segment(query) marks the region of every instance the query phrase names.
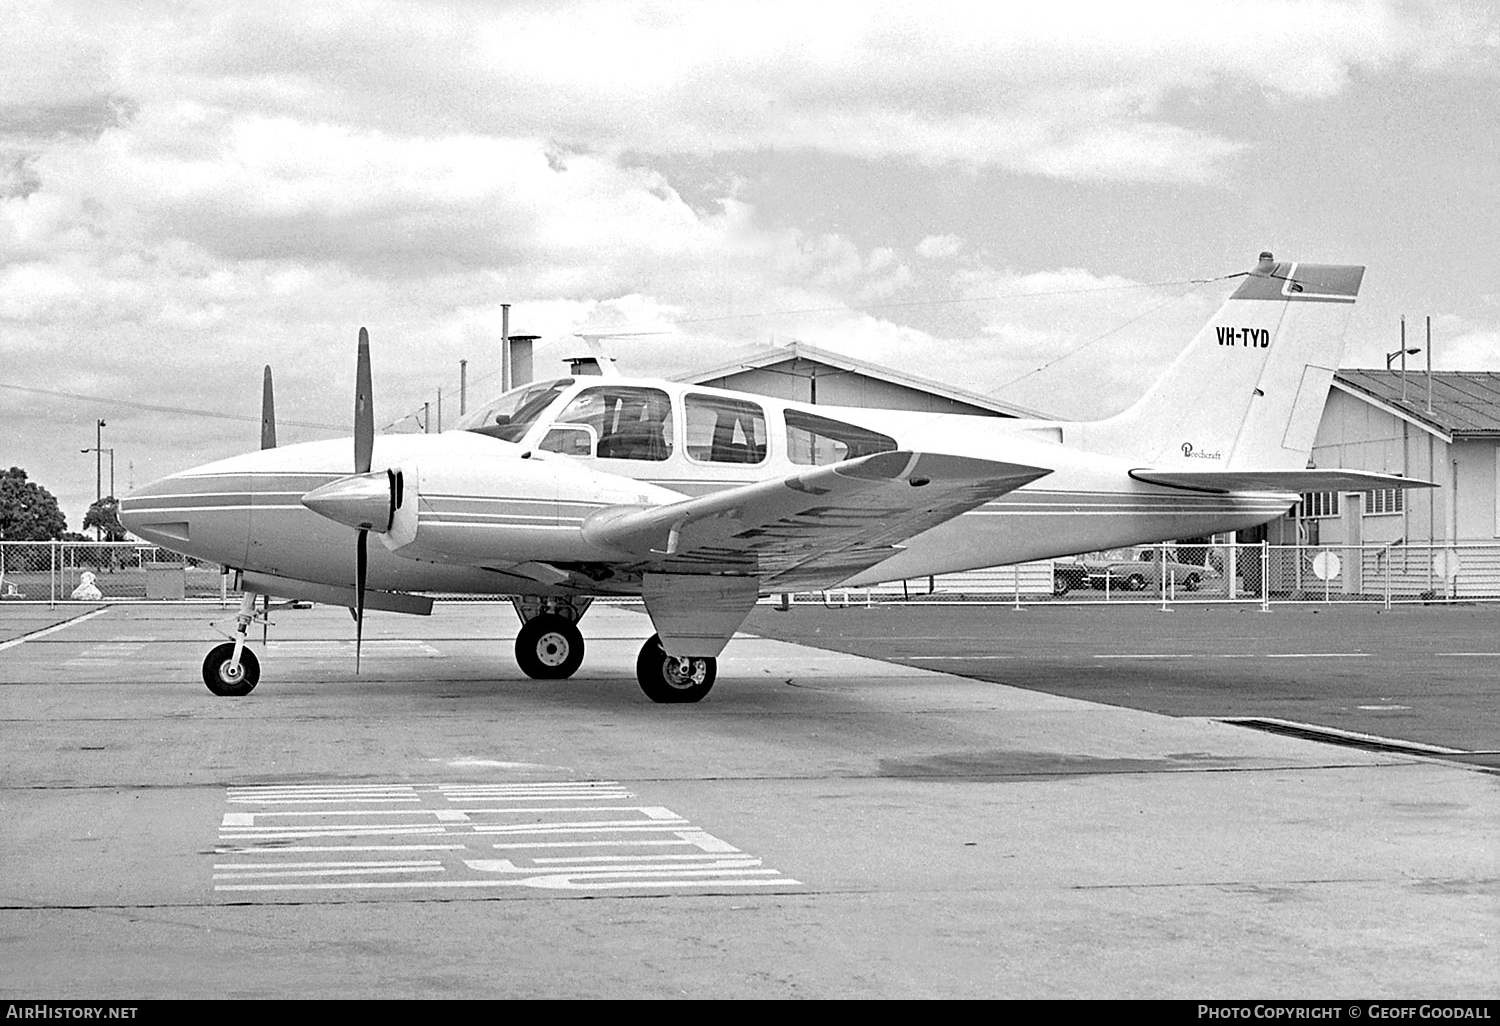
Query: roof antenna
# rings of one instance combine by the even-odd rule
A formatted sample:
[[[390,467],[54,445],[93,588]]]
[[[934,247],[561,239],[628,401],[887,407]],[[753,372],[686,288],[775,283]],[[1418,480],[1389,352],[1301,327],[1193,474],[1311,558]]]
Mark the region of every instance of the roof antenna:
[[[1270,251],[1262,251],[1259,256],[1259,262],[1251,273],[1260,276],[1270,276],[1274,271],[1276,266],[1273,255]]]

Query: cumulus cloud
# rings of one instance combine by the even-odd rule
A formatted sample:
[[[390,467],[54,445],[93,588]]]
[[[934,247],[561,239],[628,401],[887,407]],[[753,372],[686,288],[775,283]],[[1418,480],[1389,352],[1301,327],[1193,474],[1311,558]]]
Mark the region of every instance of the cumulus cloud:
[[[1197,98],[1226,91],[1291,105],[1339,95],[1357,75],[1412,62],[1428,69],[1492,64],[1496,19],[1482,8],[1330,0],[1244,5],[1177,1],[1142,6],[1064,1],[1040,6],[774,2],[727,14],[723,4],[302,2],[196,3],[138,7],[61,1],[9,7],[0,45],[0,345],[10,383],[243,412],[253,425],[261,363],[275,363],[286,416],[312,423],[344,424],[355,328],[367,323],[377,339],[377,404],[392,417],[454,381],[458,359],[472,359],[471,381],[491,372],[501,302],[516,304],[515,329],[560,336],[593,328],[676,322],[680,333],[620,343],[646,369],[675,368],[741,342],[793,336],[895,363],[938,352],[968,383],[1004,381],[1139,311],[1087,290],[1116,282],[1100,272],[1054,272],[1055,282],[1008,270],[960,220],[904,232],[770,217],[750,198],[751,158],[798,170],[802,159],[889,163],[923,182],[943,174],[1174,189],[1223,184],[1247,144],[1233,121],[1203,115]],[[144,452],[164,435],[191,440],[194,457],[236,452],[249,431],[233,420],[194,428],[157,413],[123,411],[110,419],[119,446]],[[48,431],[87,427],[94,411],[27,393],[0,428],[46,449]],[[973,304],[986,296],[1074,284],[1074,303]],[[710,184],[688,189],[659,168],[681,156],[718,164]],[[1124,375],[1145,348],[1114,362]],[[190,457],[168,450],[162,472]]]

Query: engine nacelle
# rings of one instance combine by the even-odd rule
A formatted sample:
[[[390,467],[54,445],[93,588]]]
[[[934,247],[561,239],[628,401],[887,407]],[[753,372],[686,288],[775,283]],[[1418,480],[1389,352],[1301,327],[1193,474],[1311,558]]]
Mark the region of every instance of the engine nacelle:
[[[598,471],[556,454],[507,454],[461,460],[408,459],[391,468],[401,483],[388,530],[379,535],[387,548],[401,556],[432,561],[483,566],[517,562],[590,561],[619,555],[590,544],[584,537],[581,524],[589,514],[616,505],[657,505],[686,499],[682,493],[615,474]]]

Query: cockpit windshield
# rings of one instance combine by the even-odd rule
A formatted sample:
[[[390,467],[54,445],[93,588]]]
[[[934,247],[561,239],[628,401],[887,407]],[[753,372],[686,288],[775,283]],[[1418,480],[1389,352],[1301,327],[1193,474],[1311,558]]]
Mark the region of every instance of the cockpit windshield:
[[[574,379],[564,378],[525,385],[506,393],[482,409],[461,418],[457,425],[458,429],[473,431],[508,441],[518,442],[565,389],[574,384]]]

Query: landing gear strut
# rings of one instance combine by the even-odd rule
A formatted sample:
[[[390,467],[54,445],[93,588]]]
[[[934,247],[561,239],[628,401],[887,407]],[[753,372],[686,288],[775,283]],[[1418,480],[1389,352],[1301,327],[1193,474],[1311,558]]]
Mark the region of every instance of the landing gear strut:
[[[219,696],[234,697],[247,695],[257,686],[260,671],[257,657],[245,645],[250,625],[256,619],[254,608],[258,596],[246,591],[242,597],[232,640],[214,647],[208,654],[203,664],[203,679],[209,690]]]
[[[653,635],[642,648],[637,659],[637,677],[642,690],[652,701],[660,703],[691,703],[699,701],[708,694],[716,678],[716,659],[712,657],[678,657],[667,654],[661,644],[659,635]]]

